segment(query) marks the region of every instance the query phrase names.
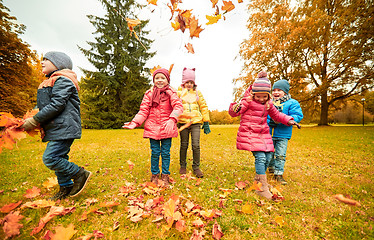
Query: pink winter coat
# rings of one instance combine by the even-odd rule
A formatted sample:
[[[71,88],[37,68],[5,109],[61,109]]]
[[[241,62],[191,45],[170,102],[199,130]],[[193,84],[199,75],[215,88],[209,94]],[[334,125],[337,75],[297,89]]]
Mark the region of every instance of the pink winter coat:
[[[267,123],[267,117],[269,114],[271,118],[276,121],[287,125],[288,121],[293,120],[293,118],[282,113],[277,110],[274,106],[271,100],[269,100],[269,109],[265,109],[267,108],[266,104],[262,104],[254,100],[250,101],[246,99],[250,94],[250,87],[246,92],[241,102],[241,109],[237,114],[231,109],[237,103],[231,103],[229,113],[233,117],[241,115],[240,127],[239,127],[237,135],[237,141],[236,145],[239,150],[257,151],[270,152],[274,152],[274,148],[272,138],[269,132],[269,127]]]
[[[158,140],[175,137],[178,137],[178,131],[176,123],[178,120],[179,115],[183,114],[183,107],[182,102],[178,96],[175,90],[170,87],[165,92],[161,94],[161,98],[160,103],[157,107],[151,107],[152,95],[153,91],[153,87],[145,92],[139,111],[136,115],[132,121],[136,123],[139,126],[145,121],[143,137]],[[164,129],[166,123],[171,117],[175,123],[175,127],[171,133],[167,134]]]

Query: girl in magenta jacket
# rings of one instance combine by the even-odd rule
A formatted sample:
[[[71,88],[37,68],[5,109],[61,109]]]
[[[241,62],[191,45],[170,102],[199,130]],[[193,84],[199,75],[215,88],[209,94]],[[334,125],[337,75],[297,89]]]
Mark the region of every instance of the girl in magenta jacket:
[[[271,118],[286,125],[295,125],[296,123],[293,118],[277,111],[270,98],[271,83],[267,78],[267,72],[260,72],[257,79],[254,82],[246,91],[243,98],[239,104],[235,103],[230,104],[229,113],[232,117],[241,116],[240,126],[237,135],[237,149],[251,151],[255,158],[255,166],[256,172],[255,181],[262,183],[262,191],[255,191],[258,195],[271,199],[272,195],[269,190],[269,186],[267,182],[266,173],[266,169],[270,161],[274,148],[267,121],[267,117],[269,114]]]
[[[170,163],[170,151],[172,138],[178,137],[177,123],[179,115],[181,115],[183,111],[183,107],[182,102],[177,95],[177,93],[174,89],[170,87],[170,75],[167,69],[162,68],[154,71],[153,76],[153,80],[154,86],[145,92],[139,111],[131,122],[124,124],[123,128],[132,129],[141,125],[145,120],[143,138],[150,138],[151,152],[151,170],[152,174],[151,178],[151,182],[158,184],[159,174],[160,176],[159,161],[160,154],[162,158],[162,171],[161,178],[165,186],[169,186],[169,177],[170,173],[169,169]]]

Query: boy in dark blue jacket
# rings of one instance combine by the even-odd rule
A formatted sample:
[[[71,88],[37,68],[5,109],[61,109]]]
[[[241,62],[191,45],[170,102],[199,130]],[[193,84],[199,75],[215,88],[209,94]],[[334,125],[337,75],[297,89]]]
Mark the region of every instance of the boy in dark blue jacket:
[[[35,128],[39,123],[44,131],[43,142],[48,142],[46,149],[43,155],[43,162],[49,169],[55,171],[60,188],[59,192],[49,199],[54,200],[64,199],[68,196],[77,196],[85,187],[91,175],[90,172],[72,162],[68,161],[70,148],[75,139],[81,139],[80,100],[78,94],[79,88],[76,74],[72,70],[72,62],[69,56],[61,52],[47,52],[44,57],[42,63],[42,71],[48,78],[39,85],[37,93],[37,108],[39,108],[39,112],[31,118],[27,118],[22,127],[26,130],[30,130]]]
[[[288,142],[292,135],[292,130],[293,126],[288,126],[281,123],[274,122],[269,116],[268,118],[268,123],[274,146],[274,151],[272,159],[269,164],[268,168],[270,173],[274,173],[274,179],[284,185],[287,183],[283,177],[284,169],[286,158],[286,154]],[[275,82],[273,86],[272,91],[274,106],[281,112],[289,116],[293,117],[295,122],[299,123],[303,118],[303,114],[300,105],[297,100],[291,98],[289,92],[290,86],[288,81],[284,79]]]

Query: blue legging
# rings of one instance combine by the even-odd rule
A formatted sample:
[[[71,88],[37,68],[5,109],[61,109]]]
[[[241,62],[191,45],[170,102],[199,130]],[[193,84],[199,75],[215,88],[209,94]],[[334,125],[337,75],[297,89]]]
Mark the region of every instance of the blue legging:
[[[172,140],[172,138],[168,138],[166,139],[157,140],[153,139],[150,139],[151,155],[151,170],[152,174],[158,174],[160,173],[159,164],[159,160],[161,154],[162,162],[162,174],[170,174],[169,168],[170,164],[170,151]]]

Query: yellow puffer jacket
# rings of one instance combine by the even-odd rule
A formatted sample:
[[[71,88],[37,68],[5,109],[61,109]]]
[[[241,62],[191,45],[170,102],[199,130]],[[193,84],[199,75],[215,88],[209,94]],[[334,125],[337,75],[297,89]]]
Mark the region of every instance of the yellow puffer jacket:
[[[180,98],[181,98],[183,105],[184,110],[182,115],[180,115],[178,122],[181,123],[187,123],[191,122],[193,124],[198,123],[209,122],[210,120],[209,115],[209,111],[206,102],[201,93],[198,89],[196,94],[196,90],[188,90],[185,88],[179,87],[177,93]]]

